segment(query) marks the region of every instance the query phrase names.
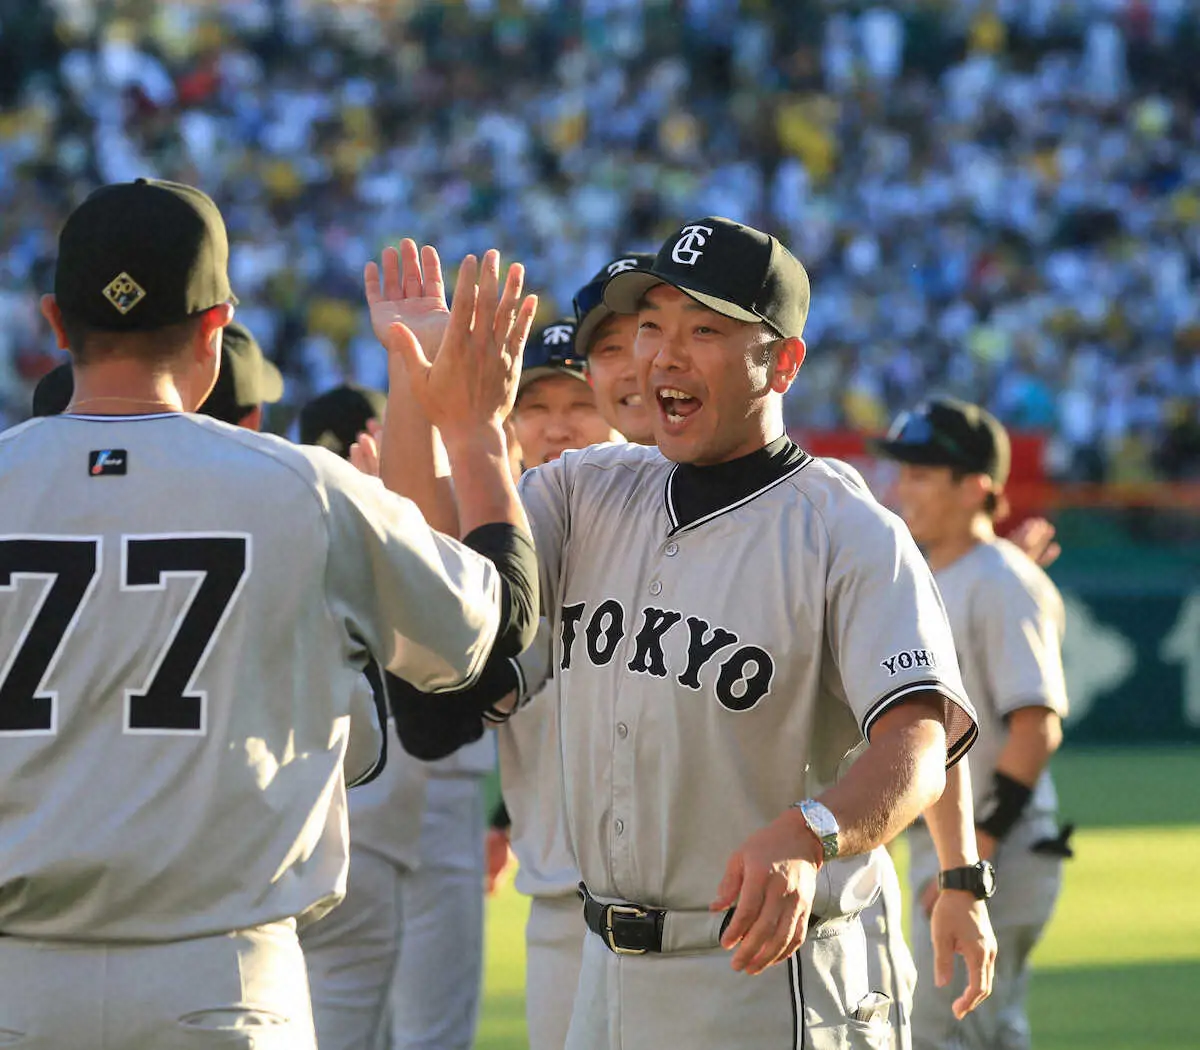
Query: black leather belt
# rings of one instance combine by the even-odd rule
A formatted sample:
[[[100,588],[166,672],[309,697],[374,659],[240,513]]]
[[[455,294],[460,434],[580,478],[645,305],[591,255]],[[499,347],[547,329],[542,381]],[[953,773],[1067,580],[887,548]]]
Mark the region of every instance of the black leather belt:
[[[614,953],[624,955],[640,955],[649,952],[661,952],[663,924],[666,916],[665,910],[629,904],[605,904],[595,900],[581,881],[578,891],[583,901],[584,919],[589,930],[598,935]]]

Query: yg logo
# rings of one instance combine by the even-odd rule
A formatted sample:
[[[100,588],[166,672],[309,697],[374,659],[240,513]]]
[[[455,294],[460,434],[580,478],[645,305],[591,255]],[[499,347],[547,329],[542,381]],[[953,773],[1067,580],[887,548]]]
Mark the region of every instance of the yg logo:
[[[558,324],[547,327],[543,336],[543,343],[547,345],[558,345],[569,344],[572,340],[574,332],[573,326],[564,324]]]
[[[682,265],[694,265],[703,254],[702,249],[707,240],[707,236],[711,236],[713,232],[712,228],[699,225],[690,225],[683,228],[680,237],[674,245],[671,256],[673,261]]]
[[[610,277],[615,276],[616,274],[637,268],[637,260],[630,258],[625,258],[613,262],[607,268],[607,272]]]

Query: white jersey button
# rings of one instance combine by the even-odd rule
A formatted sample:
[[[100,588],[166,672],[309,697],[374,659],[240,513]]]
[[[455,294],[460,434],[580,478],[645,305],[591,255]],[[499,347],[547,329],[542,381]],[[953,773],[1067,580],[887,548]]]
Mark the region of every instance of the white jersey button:
[[[671,542],[665,546],[664,553],[669,557],[673,557],[679,552],[679,545],[675,542]]]
[[[621,739],[625,739],[628,735],[628,726],[623,722],[617,724],[616,728],[617,734]]]
[[[618,818],[615,822],[615,829],[617,834],[619,835],[623,834],[624,829],[625,825],[623,820]]]
[[[662,585],[660,581],[656,580],[650,583],[648,589],[650,594],[657,597],[662,591]]]

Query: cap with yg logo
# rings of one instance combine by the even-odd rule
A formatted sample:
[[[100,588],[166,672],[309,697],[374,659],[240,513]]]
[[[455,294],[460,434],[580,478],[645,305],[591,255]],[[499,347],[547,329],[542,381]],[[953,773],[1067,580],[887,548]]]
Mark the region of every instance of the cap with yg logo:
[[[780,337],[801,337],[810,301],[809,279],[802,264],[774,237],[724,217],[708,217],[685,223],[664,242],[648,272],[627,271],[614,274],[604,289],[604,302],[613,312],[635,314],[645,293],[658,284],[668,283],[715,312],[747,323],[765,323]]]
[[[586,361],[576,354],[576,325],[572,318],[563,318],[545,326],[530,337],[524,354],[522,370],[519,382],[518,392],[524,391],[531,383],[547,376],[558,374],[566,375],[587,382]]]
[[[135,182],[100,187],[69,215],[60,236],[54,288],[58,305],[65,314],[96,329],[118,331],[149,330],[164,327],[233,299],[227,272],[229,250],[225,225],[216,204],[200,190],[178,183],[140,179]]]
[[[608,282],[618,274],[634,271],[649,271],[653,266],[656,256],[651,253],[630,253],[619,256],[604,267],[584,286],[576,294],[573,302],[577,326],[576,341],[580,354],[585,357],[591,352],[593,337],[599,326],[615,312],[604,303],[604,291]]]

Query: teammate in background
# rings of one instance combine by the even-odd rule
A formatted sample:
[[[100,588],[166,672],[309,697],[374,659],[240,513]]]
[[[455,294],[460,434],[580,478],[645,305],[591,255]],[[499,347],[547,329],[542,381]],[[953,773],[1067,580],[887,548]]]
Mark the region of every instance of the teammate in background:
[[[234,319],[223,330],[220,367],[214,389],[196,412],[253,431],[262,431],[263,405],[278,402],[283,395],[283,379],[277,368],[263,353],[257,341],[245,326]],[[39,380],[33,395],[32,411],[35,417],[58,415],[65,411],[73,396],[74,382],[71,364],[65,363],[53,369]]]
[[[578,351],[586,360],[589,380],[594,391],[597,408],[606,421],[629,441],[644,445],[655,444],[650,407],[644,403],[639,389],[634,358],[634,349],[637,333],[637,320],[634,316],[617,314],[603,303],[603,289],[608,280],[619,273],[647,269],[653,264],[654,255],[647,253],[626,253],[611,262],[595,275],[589,283],[579,290],[574,299],[577,329],[575,341]]]
[[[557,712],[552,691],[539,690],[519,717],[496,728],[504,805],[494,814],[488,843],[489,883],[493,884],[508,855],[509,840],[519,863],[515,888],[532,898],[526,930],[526,1016],[530,1050],[563,1050],[579,976],[585,928],[579,920],[579,871],[567,844],[563,807]],[[616,441],[621,437],[599,413],[583,360],[575,352],[575,320],[561,320],[545,327],[530,340],[511,422],[528,466],[554,461],[569,449]]]
[[[378,778],[349,792],[350,860],[345,898],[336,909],[301,931],[301,943],[307,963],[318,1045],[323,1050],[376,1050],[389,1027],[390,996],[404,931],[403,885],[418,865],[420,852],[420,821],[425,799],[426,766],[394,746]],[[299,439],[303,444],[323,447],[344,459],[351,459],[352,450],[373,449],[372,434],[377,434],[385,413],[386,395],[357,385],[344,385],[325,392],[303,406],[299,414]],[[372,664],[367,669],[367,682],[386,723],[385,744],[395,729],[388,720],[378,668]],[[373,462],[355,463],[365,473],[378,474]]]
[[[724,219],[708,218],[684,226],[659,250],[652,273],[616,273],[604,292],[610,309],[638,315],[637,370],[659,450],[620,445],[573,452],[526,474],[520,487],[539,543],[545,616],[550,617],[570,845],[587,885],[583,915],[589,930],[567,1047],[745,1046],[748,1034],[765,1045],[874,1046],[887,1027],[887,1000],[869,995],[851,879],[831,893],[822,868],[834,856],[860,854],[902,829],[942,791],[945,769],[974,739],[973,717],[961,690],[948,626],[928,570],[899,522],[783,436],[781,401],[803,359],[808,282],[801,265],[773,238]],[[457,696],[490,707],[513,680],[495,677]],[[862,733],[871,744],[840,780],[837,766]],[[446,418],[446,408],[412,384],[434,424]],[[802,978],[793,954],[808,935],[813,940]],[[400,705],[435,714],[435,708],[409,693]],[[778,977],[751,977],[787,960]]]
[[[341,899],[346,874],[345,783],[366,775],[378,759],[379,726],[351,713],[367,654],[426,689],[454,688],[529,644],[536,592],[523,512],[502,459],[501,419],[510,406],[534,300],[520,301],[521,271],[512,269],[500,300],[497,257],[466,261],[434,382],[457,402],[441,433],[455,472],[466,545],[432,532],[413,508],[330,455],[189,415],[212,391],[231,309],[225,226],[213,201],[189,186],[143,181],[100,188],[69,216],[60,237],[53,294],[42,310],[74,365],[74,397],[66,415],[24,423],[0,436],[0,834],[10,847],[0,854],[0,1029],[31,1045],[141,1050],[178,1045],[224,1047],[253,1030],[297,1050],[316,1046],[297,922],[316,918]],[[448,369],[473,374],[473,386],[445,382]]]
[[[939,989],[933,980],[928,913],[941,883],[927,829],[919,824],[909,832],[914,947],[919,976],[914,1014],[914,1045],[920,1050],[943,1050],[952,1046],[1021,1048],[1031,1045],[1025,1007],[1029,956],[1052,913],[1060,889],[1062,859],[1070,855],[1068,830],[1058,833],[1055,794],[1047,763],[1060,744],[1067,701],[1060,649],[1064,626],[1063,602],[1052,582],[1018,547],[994,534],[994,523],[1003,518],[1011,449],[1005,428],[980,407],[944,398],[901,416],[877,451],[900,463],[896,492],[901,514],[924,551],[946,605],[968,690],[979,714],[980,737],[967,762],[977,806],[977,832],[981,856],[995,860],[998,886],[989,907],[1000,950],[992,998],[967,1018],[957,1022],[949,1007],[957,981]]]

